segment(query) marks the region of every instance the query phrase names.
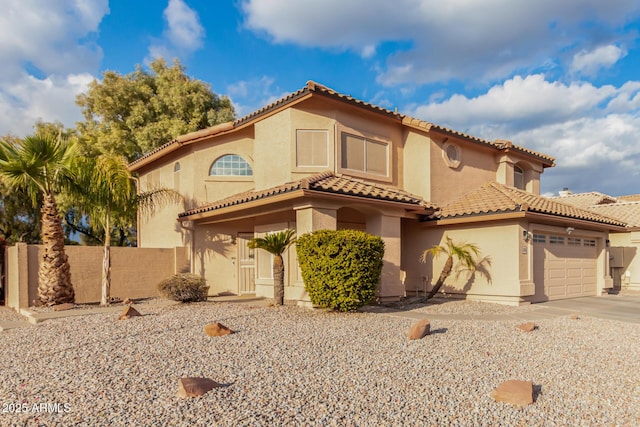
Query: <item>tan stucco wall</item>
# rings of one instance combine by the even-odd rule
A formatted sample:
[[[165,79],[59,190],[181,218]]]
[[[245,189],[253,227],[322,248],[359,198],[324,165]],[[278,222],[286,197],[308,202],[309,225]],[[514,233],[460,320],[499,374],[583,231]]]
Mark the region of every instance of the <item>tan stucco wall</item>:
[[[640,290],[640,231],[633,231],[625,233],[611,233],[609,237],[611,246],[611,251],[615,258],[622,258],[612,260],[612,265],[616,265],[612,270],[612,275],[616,285],[620,285],[622,289]],[[621,267],[616,266],[621,265]]]
[[[419,261],[423,251],[435,245],[444,245],[446,236],[450,236],[455,243],[473,243],[479,247],[481,258],[488,257],[491,261],[491,265],[485,264],[490,279],[479,273],[471,275],[467,272],[462,272],[456,277],[455,269],[441,290],[448,294],[464,294],[469,299],[479,299],[510,304],[518,304],[525,301],[522,297],[519,236],[522,228],[520,223],[516,222],[504,224],[473,224],[473,226],[427,227],[414,221],[404,220],[403,225],[402,262],[401,267],[405,275],[405,285],[408,295],[415,295],[417,290],[421,296],[435,284],[446,260],[444,256],[434,260],[430,257],[425,265]]]
[[[154,248],[133,248],[111,247],[111,297],[134,298],[154,297],[158,295],[156,286],[162,280],[178,272],[187,272],[189,268],[187,249],[182,247],[158,249]],[[8,249],[10,263],[8,267],[9,279],[7,285],[8,300],[6,305],[16,308],[29,307],[37,296],[38,278],[38,270],[41,246],[19,244]],[[65,249],[71,269],[71,277],[75,292],[77,303],[91,303],[100,301],[101,293],[101,268],[104,248],[96,246],[67,246]]]

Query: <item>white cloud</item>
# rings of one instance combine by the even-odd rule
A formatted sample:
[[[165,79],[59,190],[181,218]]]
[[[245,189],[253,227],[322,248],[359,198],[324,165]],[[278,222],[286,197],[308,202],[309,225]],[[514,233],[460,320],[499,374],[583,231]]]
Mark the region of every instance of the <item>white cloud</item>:
[[[89,73],[75,74],[59,77],[51,75],[43,79],[39,79],[25,73],[18,79],[8,84],[4,84],[0,90],[0,135],[11,133],[18,136],[23,136],[32,132],[34,123],[39,120],[51,122],[59,121],[68,126],[72,126],[82,118],[81,112],[75,104],[75,96],[87,90],[88,86],[95,78]]]
[[[30,133],[36,120],[53,121],[57,120],[68,126],[73,126],[80,117],[80,112],[75,103],[75,96],[86,88],[97,72],[102,56],[102,49],[93,41],[101,20],[109,11],[107,0],[52,0],[44,2],[33,0],[4,0],[2,6],[3,10],[0,16],[0,62],[2,69],[0,76],[0,135],[10,133],[20,136]]]
[[[625,50],[617,46],[611,45],[599,47],[592,51],[583,50],[574,55],[573,61],[570,68],[571,72],[578,74],[589,76],[595,76],[601,69],[611,67],[628,53]]]
[[[166,26],[160,39],[153,42],[149,48],[149,57],[154,58],[161,56],[169,60],[173,57],[183,54],[190,54],[202,47],[205,34],[205,29],[201,24],[198,14],[192,9],[182,0],[169,0],[167,7],[164,11],[163,15],[166,22]]]
[[[414,107],[410,114],[419,118],[487,139],[508,139],[519,145],[557,157],[557,167],[547,171],[542,181],[543,190],[556,191],[563,187],[569,187],[577,191],[601,191],[616,194],[640,191],[635,183],[639,181],[640,173],[637,167],[640,157],[640,81],[628,82],[620,87],[608,85],[598,87],[586,82],[567,84],[547,81],[542,74],[523,77],[517,76],[491,88],[485,93],[473,98],[455,95],[444,100]]]
[[[268,76],[262,76],[248,80],[242,80],[227,86],[227,94],[231,100],[235,108],[237,117],[241,117],[253,112],[271,103],[288,94],[288,91],[283,91],[278,88],[273,86],[275,79]]]
[[[355,0],[347,2],[336,0],[317,2],[294,0],[274,0],[267,2],[256,0],[243,0],[242,7],[247,28],[265,34],[276,43],[291,43],[305,46],[351,50],[359,54],[370,53],[383,42],[409,42],[411,48],[388,56],[385,67],[379,75],[379,82],[386,85],[405,84],[420,84],[453,79],[495,80],[510,76],[517,71],[541,67],[569,65],[571,58],[562,59],[567,64],[558,64],[548,59],[565,55],[623,37],[619,33],[625,24],[640,14],[640,4],[635,0],[578,0],[571,2],[548,0],[517,2],[510,0],[490,0],[479,2],[464,0],[452,0],[445,2],[433,0]]]

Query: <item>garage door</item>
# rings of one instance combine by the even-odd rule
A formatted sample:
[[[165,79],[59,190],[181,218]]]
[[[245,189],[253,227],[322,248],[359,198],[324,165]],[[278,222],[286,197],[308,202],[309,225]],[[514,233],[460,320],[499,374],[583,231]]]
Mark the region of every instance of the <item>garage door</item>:
[[[597,252],[595,239],[546,234],[534,234],[533,238],[534,254],[534,278],[536,289],[534,301],[539,302],[543,301],[596,295],[597,275]]]

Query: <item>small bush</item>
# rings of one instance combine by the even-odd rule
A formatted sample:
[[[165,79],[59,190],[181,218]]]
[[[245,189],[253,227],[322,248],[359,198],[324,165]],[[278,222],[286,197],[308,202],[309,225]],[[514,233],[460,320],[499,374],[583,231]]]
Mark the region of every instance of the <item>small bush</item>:
[[[350,311],[355,310],[365,305],[375,297],[376,287],[379,281],[383,264],[384,242],[380,237],[371,235],[361,231],[351,230],[321,230],[312,233],[303,235],[298,238],[296,249],[306,290],[313,304],[321,307],[335,309],[341,311]]]
[[[158,290],[161,296],[171,300],[185,302],[191,302],[206,301],[209,287],[206,284],[206,280],[198,275],[192,274],[176,274],[164,280],[158,284]]]

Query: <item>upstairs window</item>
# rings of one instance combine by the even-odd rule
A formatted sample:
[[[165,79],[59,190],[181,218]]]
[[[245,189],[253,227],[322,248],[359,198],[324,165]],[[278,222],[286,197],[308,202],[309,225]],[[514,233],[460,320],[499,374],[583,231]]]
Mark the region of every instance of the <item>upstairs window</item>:
[[[238,155],[233,154],[231,155],[225,155],[215,160],[210,169],[209,176],[253,176],[252,169],[248,163],[248,162]]]
[[[525,185],[524,170],[520,167],[516,165],[515,167],[514,165],[514,187],[521,190],[525,190]]]
[[[296,166],[301,167],[329,167],[328,150],[328,132],[325,130],[297,130],[296,137]]]
[[[389,144],[377,141],[370,140],[362,137],[343,133],[341,143],[341,168],[375,175],[388,176]]]

